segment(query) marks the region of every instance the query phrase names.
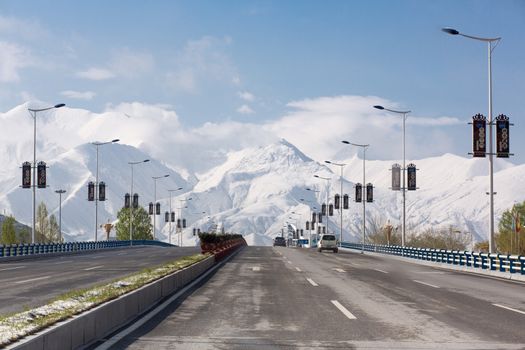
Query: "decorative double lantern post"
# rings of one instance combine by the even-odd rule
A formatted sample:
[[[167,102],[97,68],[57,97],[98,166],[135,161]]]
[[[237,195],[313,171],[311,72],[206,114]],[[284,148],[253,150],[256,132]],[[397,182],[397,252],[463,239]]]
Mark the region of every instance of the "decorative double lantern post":
[[[510,126],[512,126],[507,116],[503,114],[498,115],[494,121],[488,120],[481,114],[477,114],[472,117],[472,131],[472,152],[470,154],[474,157],[480,157],[484,158],[488,155],[490,164],[489,169],[490,185],[490,189],[487,193],[490,197],[490,212],[489,235],[489,250],[492,254],[495,252],[494,229],[494,202],[493,197],[495,193],[493,189],[493,161],[492,159],[494,155],[499,158],[507,158],[515,154],[510,153]],[[493,153],[493,137],[492,126],[496,125],[496,153]],[[487,127],[489,130],[489,148],[487,151]]]
[[[22,168],[22,188],[32,188],[32,228],[31,243],[35,244],[36,220],[36,188],[46,188],[46,173],[45,171],[46,167],[44,162],[39,162],[37,166],[36,155],[37,119],[37,113],[59,108],[63,107],[66,105],[62,103],[44,108],[27,108],[33,119],[33,163],[24,162]],[[37,181],[37,175],[36,173],[37,169],[44,172],[39,173]],[[32,176],[34,181],[31,185],[31,169],[33,174]],[[39,182],[38,184],[34,184],[35,181]]]

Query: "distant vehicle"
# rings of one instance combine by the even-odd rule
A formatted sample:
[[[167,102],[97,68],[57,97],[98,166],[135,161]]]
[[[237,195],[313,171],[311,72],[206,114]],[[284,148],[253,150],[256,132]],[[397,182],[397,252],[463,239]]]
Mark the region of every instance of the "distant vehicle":
[[[282,237],[279,236],[274,238],[273,246],[286,246],[286,240]]]
[[[339,252],[338,251],[337,242],[335,235],[329,234],[325,234],[323,235],[322,235],[317,245],[318,252],[320,252],[323,250],[331,250],[335,253]]]

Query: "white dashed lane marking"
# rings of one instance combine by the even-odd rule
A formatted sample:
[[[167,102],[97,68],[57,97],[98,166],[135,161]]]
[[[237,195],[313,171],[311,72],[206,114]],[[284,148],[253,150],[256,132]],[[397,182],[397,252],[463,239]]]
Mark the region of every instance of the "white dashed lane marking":
[[[97,269],[98,269],[104,266],[105,265],[98,265],[100,266],[96,266],[84,269],[86,271]]]
[[[296,267],[295,268],[298,272],[302,272],[302,270],[300,268]]]
[[[420,281],[416,280],[413,280],[414,282],[424,285],[434,288],[440,288],[440,287],[435,285]]]
[[[0,271],[5,271],[18,269],[26,267],[27,266],[15,266],[17,267],[12,267],[0,269]]]
[[[386,274],[388,274],[388,272],[380,269],[376,269],[374,268],[373,270]]]
[[[311,285],[315,287],[319,285],[310,278],[306,278],[307,280]]]
[[[517,313],[524,314],[525,316],[525,311],[523,311],[516,309],[508,307],[503,305],[497,304],[491,304],[497,307],[512,311]]]
[[[331,300],[331,303],[335,306],[348,318],[352,320],[357,319],[353,314],[342,305],[336,300]]]
[[[41,276],[43,277],[34,278],[26,280],[19,281],[13,282],[16,284],[21,284],[25,283],[32,282],[36,281],[50,278],[52,276]]]

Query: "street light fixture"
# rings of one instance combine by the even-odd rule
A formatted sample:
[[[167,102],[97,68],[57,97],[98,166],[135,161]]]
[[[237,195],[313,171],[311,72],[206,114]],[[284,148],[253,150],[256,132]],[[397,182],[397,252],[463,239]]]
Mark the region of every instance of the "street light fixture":
[[[182,217],[182,209],[187,208],[188,208],[186,204],[186,206],[182,206],[182,203],[185,202],[192,200],[192,197],[184,199],[179,199],[179,202],[181,202],[181,207],[177,209],[179,209],[179,217],[181,221],[179,239],[180,243],[180,247],[184,246],[183,245],[183,227],[182,222],[183,218]],[[179,225],[177,225],[177,229],[179,229]]]
[[[411,112],[410,110],[404,111],[390,109],[379,105],[375,105],[374,108],[381,110],[385,110],[394,113],[403,115],[403,136],[402,140],[403,146],[403,155],[402,178],[402,187],[401,189],[403,194],[402,197],[403,207],[402,230],[402,247],[406,246],[405,245],[406,221],[406,185],[405,181],[406,177],[405,172],[406,174],[406,162],[405,155],[406,157],[405,134],[405,128],[406,124],[407,114]],[[362,185],[365,186],[365,184]]]
[[[59,190],[55,190],[55,193],[59,194],[59,243],[63,243],[62,238],[61,219],[61,212],[62,194],[66,193],[66,190],[60,189]]]
[[[329,202],[329,183],[331,179],[327,177],[323,177],[318,175],[312,175],[315,177],[327,181],[326,184],[326,210],[325,214],[326,218],[326,228],[328,234],[329,232],[329,208],[328,210]]]
[[[489,140],[488,145],[489,167],[489,188],[490,203],[489,238],[489,253],[495,253],[494,228],[494,185],[493,172],[494,174],[493,165],[493,124],[492,113],[493,115],[492,106],[492,67],[491,60],[492,52],[498,44],[502,37],[490,38],[486,38],[468,35],[460,33],[458,30],[451,28],[442,28],[442,31],[449,34],[462,36],[471,39],[487,43],[488,53],[488,115]]]
[[[168,190],[170,196],[169,199],[169,211],[171,217],[172,209],[172,193],[177,191],[182,190],[182,187],[178,187],[180,188]],[[171,224],[172,221],[170,217],[169,224],[169,244],[171,244],[172,229]]]
[[[129,234],[130,246],[134,245],[133,244],[133,236],[132,234],[133,230],[132,226],[133,218],[133,208],[134,210],[133,199],[134,194],[133,191],[133,178],[134,180],[133,174],[134,174],[133,170],[133,166],[138,164],[145,163],[149,162],[151,160],[148,159],[144,159],[146,160],[128,162],[131,168],[131,179],[130,198],[131,198],[130,205],[130,214],[129,221],[130,219],[129,230]]]
[[[363,221],[362,244],[362,255],[364,252],[365,239],[366,231],[366,199],[365,201],[366,195],[366,183],[365,170],[366,152],[367,148],[371,145],[367,144],[359,144],[353,143],[345,140],[341,143],[354,146],[363,148],[363,181],[362,192],[363,212]]]
[[[94,198],[95,202],[95,242],[97,242],[98,238],[97,234],[98,232],[98,212],[99,190],[99,182],[98,178],[99,168],[99,147],[105,145],[118,142],[121,141],[118,139],[113,139],[113,140],[105,142],[100,142],[96,141],[91,143],[96,147],[96,178],[95,185],[94,190],[95,188],[95,194]]]
[[[61,103],[50,107],[37,109],[27,108],[33,118],[34,122],[33,124],[34,128],[33,137],[33,167],[32,165],[33,170],[32,201],[32,209],[33,213],[32,218],[32,244],[36,243],[35,242],[36,222],[36,184],[37,180],[36,175],[36,170],[37,166],[36,159],[36,121],[37,113],[49,110],[54,109],[60,108],[65,106],[65,104]]]
[[[311,221],[312,215],[312,210],[316,210],[318,209],[314,206],[309,205],[315,202],[306,200],[302,198],[299,200],[302,201],[304,203],[310,203],[308,204],[307,204],[310,209],[309,218],[310,223],[308,228],[309,234],[309,245],[310,249],[312,246],[312,242],[311,238],[313,226],[313,222]]]
[[[347,164],[342,163],[338,163],[327,160],[326,159],[325,163],[337,166],[341,167],[340,168],[340,200],[342,200],[343,196],[343,172],[344,166]],[[340,233],[339,244],[341,247],[343,228],[343,208],[341,204],[339,208],[340,214]]]
[[[154,198],[153,217],[153,240],[157,239],[156,238],[156,217],[157,213],[156,209],[157,204],[156,197],[156,183],[158,179],[165,178],[169,177],[169,174],[165,174],[167,175],[157,176],[153,176],[152,178],[154,181]]]

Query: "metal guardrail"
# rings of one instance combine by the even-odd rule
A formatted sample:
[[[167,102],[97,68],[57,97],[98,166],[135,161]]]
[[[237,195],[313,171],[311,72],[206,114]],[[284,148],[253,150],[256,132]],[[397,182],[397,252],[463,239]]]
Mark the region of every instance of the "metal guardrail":
[[[415,259],[475,268],[486,270],[514,273],[518,274],[525,275],[525,256],[500,254],[494,254],[464,251],[454,251],[438,249],[419,248],[382,245],[364,244],[364,250],[374,252],[400,256]],[[342,242],[341,247],[358,250],[362,250],[363,245],[359,243]]]
[[[131,245],[129,240],[125,241],[109,241],[87,242],[79,242],[30,244],[9,245],[5,246],[0,244],[0,259],[7,257],[38,255],[42,255],[56,253],[63,253],[89,251],[93,251],[101,249],[106,249],[126,247]],[[172,247],[173,245],[164,242],[153,240],[132,240],[132,246],[141,245],[151,245],[168,247]]]

